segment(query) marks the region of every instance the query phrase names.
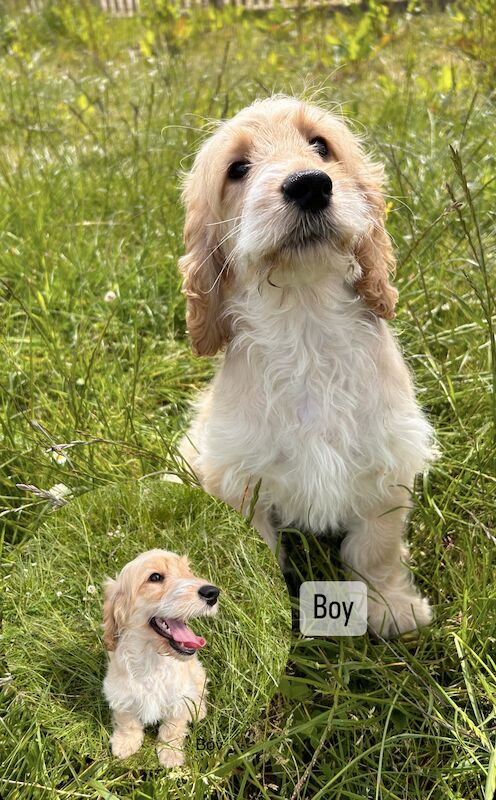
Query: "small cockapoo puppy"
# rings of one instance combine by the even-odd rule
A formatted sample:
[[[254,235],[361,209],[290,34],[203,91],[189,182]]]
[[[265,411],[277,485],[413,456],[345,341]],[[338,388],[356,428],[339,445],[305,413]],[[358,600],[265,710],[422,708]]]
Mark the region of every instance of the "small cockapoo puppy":
[[[405,564],[407,553],[404,535],[414,477],[434,457],[433,430],[416,402],[411,376],[386,320],[393,319],[397,293],[388,280],[394,264],[391,242],[384,228],[383,169],[365,154],[359,141],[342,119],[294,98],[278,97],[256,102],[219,127],[200,149],[184,187],[186,252],[180,263],[187,304],[187,323],[196,355],[212,355],[225,347],[225,356],[215,378],[198,403],[197,415],[183,444],[183,454],[206,489],[238,509],[247,509],[255,486],[261,481],[253,523],[273,548],[277,527],[297,526],[317,533],[334,529],[345,532],[341,557],[353,576],[369,584],[369,627],[385,637],[427,624],[432,619],[427,599],[421,597]]]
[[[168,767],[184,764],[183,746],[188,724],[192,719],[203,719],[206,714],[206,673],[197,656],[197,651],[206,644],[205,639],[193,633],[185,622],[191,618],[215,614],[217,610],[218,588],[192,574],[187,558],[168,551],[156,549],[142,554],[126,565],[115,580],[109,579],[105,587],[104,614],[104,640],[109,656],[108,668],[104,682],[104,695],[112,711],[113,730],[111,746],[114,755],[123,760],[139,750],[143,741],[145,725],[159,722],[157,753],[161,764]]]

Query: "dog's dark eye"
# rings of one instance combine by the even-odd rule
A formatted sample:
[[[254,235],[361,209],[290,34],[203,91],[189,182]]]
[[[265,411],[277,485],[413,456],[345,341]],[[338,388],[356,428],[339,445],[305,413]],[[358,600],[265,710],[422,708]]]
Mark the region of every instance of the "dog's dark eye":
[[[248,172],[250,168],[250,163],[247,161],[238,161],[231,164],[228,170],[228,177],[233,180],[239,180],[245,177]]]
[[[149,576],[148,581],[151,582],[160,582],[164,580],[164,575],[160,574],[161,573],[154,572]]]
[[[321,137],[313,137],[308,143],[315,148],[318,153],[322,158],[326,158],[329,154],[329,149],[326,141]]]

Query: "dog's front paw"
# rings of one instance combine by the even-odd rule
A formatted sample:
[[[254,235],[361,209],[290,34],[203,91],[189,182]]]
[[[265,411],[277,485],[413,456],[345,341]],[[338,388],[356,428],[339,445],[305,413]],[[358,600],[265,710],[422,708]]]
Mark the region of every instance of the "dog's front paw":
[[[116,731],[111,737],[110,742],[113,755],[120,759],[125,759],[137,752],[141,747],[144,736],[142,731],[136,731],[128,732]]]
[[[381,596],[375,593],[369,594],[368,599],[368,624],[370,631],[384,638],[397,636],[407,632],[416,630],[429,624],[432,619],[432,612],[428,600],[413,592],[411,593],[385,593]]]
[[[177,748],[171,746],[158,744],[157,749],[157,755],[161,766],[168,768],[183,765],[185,759],[183,751]]]

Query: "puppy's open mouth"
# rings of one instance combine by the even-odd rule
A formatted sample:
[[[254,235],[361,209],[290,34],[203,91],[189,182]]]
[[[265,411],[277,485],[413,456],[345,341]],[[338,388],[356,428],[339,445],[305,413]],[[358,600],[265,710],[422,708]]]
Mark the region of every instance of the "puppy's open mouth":
[[[149,622],[154,631],[169,642],[170,646],[177,652],[183,655],[191,656],[206,644],[206,640],[202,637],[198,636],[186,626],[183,621],[175,619],[156,617],[152,617]]]

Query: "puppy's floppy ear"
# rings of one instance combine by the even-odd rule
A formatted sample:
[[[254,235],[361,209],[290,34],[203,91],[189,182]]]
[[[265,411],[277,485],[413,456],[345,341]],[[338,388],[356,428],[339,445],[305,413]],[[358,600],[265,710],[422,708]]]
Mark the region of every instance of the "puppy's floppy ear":
[[[186,322],[192,342],[193,351],[197,355],[214,355],[229,339],[229,329],[227,321],[222,318],[222,291],[225,278],[223,270],[224,262],[217,239],[218,224],[210,224],[216,222],[205,195],[207,187],[203,185],[202,176],[199,169],[194,169],[187,180],[183,194],[183,200],[186,206],[186,217],[184,233],[186,252],[179,262],[179,268],[183,276],[183,290],[187,300]]]
[[[107,650],[112,651],[116,649],[117,640],[122,626],[124,624],[127,613],[128,602],[126,600],[126,596],[120,587],[118,580],[109,579],[105,582],[104,594],[103,617],[103,638]]]
[[[385,319],[392,319],[395,315],[395,308],[398,297],[398,292],[389,282],[389,274],[394,274],[395,262],[391,241],[385,229],[385,204],[382,192],[383,172],[382,166],[366,162],[366,169],[360,180],[372,217],[371,225],[368,232],[359,241],[355,247],[354,255],[361,268],[361,276],[357,281],[355,286],[359,294],[376,315]]]

